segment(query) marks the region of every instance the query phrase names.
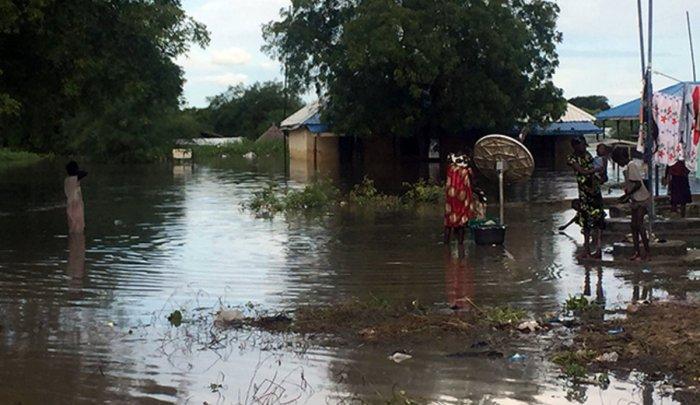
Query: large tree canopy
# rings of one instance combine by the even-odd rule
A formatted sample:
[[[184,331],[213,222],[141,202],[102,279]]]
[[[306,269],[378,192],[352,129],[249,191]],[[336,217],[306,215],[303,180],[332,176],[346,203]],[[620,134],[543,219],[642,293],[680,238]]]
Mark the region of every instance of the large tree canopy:
[[[191,43],[202,45],[208,44],[208,34],[204,26],[189,18],[183,11],[179,0],[76,0],[67,2],[55,0],[0,0],[0,138],[0,144],[63,153],[81,153],[120,159],[147,159],[152,157],[164,137],[171,137],[171,122],[167,119],[178,110],[183,81],[181,69],[173,62],[173,58],[187,51]]]
[[[558,64],[556,45],[562,38],[556,27],[558,7],[553,1],[539,0],[292,0],[292,7],[281,12],[281,20],[264,26],[265,49],[285,64],[289,83],[299,88],[314,88],[326,101],[324,114],[337,131],[362,135],[406,135],[433,136],[463,133],[474,130],[509,130],[520,121],[542,122],[559,117],[566,107],[561,91],[552,84],[552,76]]]

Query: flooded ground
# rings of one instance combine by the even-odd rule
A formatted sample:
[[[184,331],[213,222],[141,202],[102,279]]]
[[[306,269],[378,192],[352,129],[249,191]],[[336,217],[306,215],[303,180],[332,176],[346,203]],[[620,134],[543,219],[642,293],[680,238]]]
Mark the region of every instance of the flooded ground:
[[[284,185],[281,168],[249,166],[226,161],[193,168],[92,166],[83,187],[88,225],[85,240],[67,238],[62,193],[62,172],[59,165],[49,164],[0,174],[0,360],[0,403],[74,403],[78,402],[285,403],[383,402],[402,395],[449,403],[561,403],[569,400],[587,403],[673,403],[658,386],[640,384],[638,374],[613,376],[610,388],[568,385],[542,351],[551,337],[525,338],[501,359],[449,357],[474,342],[437,342],[428,346],[388,347],[383,345],[313,347],[296,351],[293,336],[283,341],[263,333],[232,331],[224,336],[199,327],[196,314],[212,313],[221,305],[254,305],[278,311],[307,303],[333,303],[352,297],[421,302],[427,305],[450,302],[456,296],[468,296],[478,305],[511,305],[538,314],[559,309],[569,295],[586,294],[610,309],[623,307],[633,298],[697,297],[697,270],[685,268],[643,268],[581,267],[573,259],[580,232],[574,225],[563,235],[555,231],[574,214],[563,205],[519,205],[506,211],[509,229],[505,248],[478,248],[468,243],[465,258],[443,244],[440,207],[398,214],[342,214],[319,217],[281,216],[272,220],[257,219],[240,208],[253,192],[271,180]],[[559,200],[576,196],[574,181],[568,174],[539,174],[530,184],[510,189],[510,199]],[[398,365],[386,359],[396,349],[410,350],[414,358]],[[174,309],[184,309],[186,322],[177,329],[165,319]],[[514,363],[506,358],[517,352],[526,358]]]

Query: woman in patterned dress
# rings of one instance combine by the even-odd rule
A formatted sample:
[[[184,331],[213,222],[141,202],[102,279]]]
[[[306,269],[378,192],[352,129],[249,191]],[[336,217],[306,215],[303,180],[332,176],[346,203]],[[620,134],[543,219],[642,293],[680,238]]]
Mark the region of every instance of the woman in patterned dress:
[[[472,186],[472,170],[468,162],[468,157],[463,153],[456,155],[449,155],[448,160],[446,187],[445,214],[444,222],[445,232],[445,243],[449,243],[452,232],[456,234],[459,244],[463,245],[464,239],[465,227],[472,216],[471,210],[473,197]]]
[[[595,175],[596,171],[592,155],[587,150],[587,143],[584,137],[575,137],[571,142],[574,153],[569,157],[568,162],[575,172],[577,181],[580,204],[580,208],[577,223],[581,227],[584,238],[584,252],[577,257],[580,259],[591,257],[590,246],[590,237],[594,236],[596,246],[596,250],[593,256],[599,258],[602,256],[601,247],[602,231],[605,226],[605,215],[601,190],[600,183]]]

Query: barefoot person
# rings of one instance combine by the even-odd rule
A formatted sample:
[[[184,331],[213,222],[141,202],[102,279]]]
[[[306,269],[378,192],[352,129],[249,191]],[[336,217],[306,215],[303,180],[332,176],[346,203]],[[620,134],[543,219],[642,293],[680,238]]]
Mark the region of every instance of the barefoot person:
[[[446,183],[446,193],[444,225],[445,229],[445,243],[449,243],[452,233],[454,232],[461,246],[464,241],[465,227],[471,217],[471,209],[473,197],[471,178],[472,172],[468,163],[468,159],[465,154],[461,153],[457,155],[451,154],[448,158],[448,163]]]
[[[581,227],[584,237],[584,251],[577,258],[582,259],[591,257],[590,246],[590,240],[591,236],[595,236],[596,250],[593,255],[595,257],[600,257],[602,253],[601,248],[602,231],[605,226],[605,213],[603,209],[603,201],[601,192],[600,181],[596,175],[597,171],[594,165],[594,159],[587,150],[587,143],[584,137],[574,137],[571,142],[574,153],[568,158],[568,163],[575,172],[577,181],[580,205],[577,222]]]
[[[650,252],[647,231],[644,222],[651,196],[643,181],[642,170],[642,161],[638,159],[631,160],[628,148],[616,148],[613,152],[613,159],[623,170],[625,180],[624,195],[618,200],[621,202],[629,202],[631,210],[631,229],[633,238],[635,254],[629,259],[634,261],[643,260],[648,260]],[[640,248],[640,238],[644,248],[643,253]]]
[[[64,181],[64,190],[67,200],[67,217],[69,230],[69,234],[79,234],[83,233],[85,225],[84,214],[84,208],[80,183],[80,180],[88,174],[84,171],[80,170],[78,165],[75,161],[71,161],[66,166],[66,170],[68,175]]]

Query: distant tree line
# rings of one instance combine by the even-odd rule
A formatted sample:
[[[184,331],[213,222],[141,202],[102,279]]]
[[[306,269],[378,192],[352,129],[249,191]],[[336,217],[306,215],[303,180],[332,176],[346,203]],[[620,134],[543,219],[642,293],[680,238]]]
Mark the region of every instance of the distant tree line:
[[[607,97],[600,95],[592,95],[588,96],[580,96],[571,98],[567,101],[575,106],[580,108],[593,115],[595,115],[600,112],[608,109],[611,107],[609,101]]]
[[[231,137],[245,137],[254,140],[272,125],[277,125],[285,118],[298,110],[303,104],[298,94],[291,91],[285,94],[283,83],[272,81],[261,83],[255,83],[249,86],[240,85],[229,87],[227,91],[213,97],[208,98],[209,107],[199,109],[195,108],[188,109],[187,113],[194,117],[204,131],[210,132]]]

